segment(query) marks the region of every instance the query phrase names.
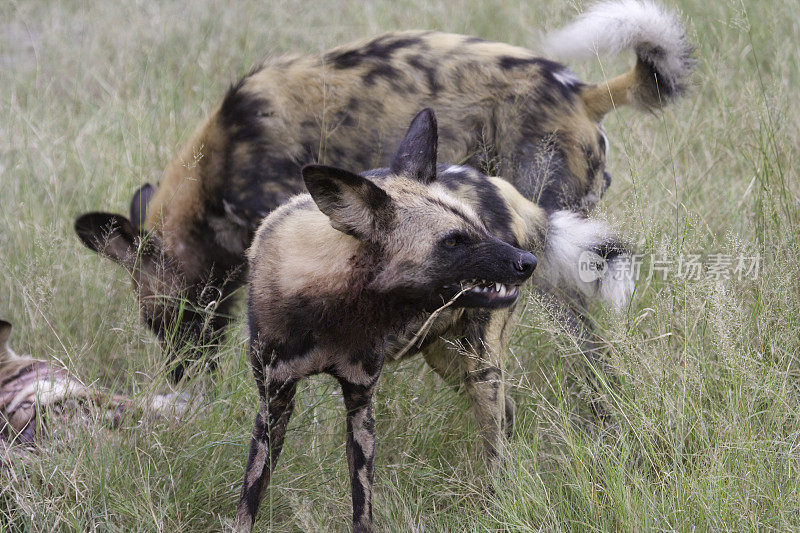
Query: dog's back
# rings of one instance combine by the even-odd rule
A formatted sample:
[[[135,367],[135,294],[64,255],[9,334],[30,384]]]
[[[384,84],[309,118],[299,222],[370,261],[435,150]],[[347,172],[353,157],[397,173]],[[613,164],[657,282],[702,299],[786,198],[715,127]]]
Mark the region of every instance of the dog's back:
[[[600,84],[582,83],[565,67],[522,48],[463,36],[433,32],[394,32],[308,57],[287,57],[270,60],[236,83],[179,154],[170,162],[157,189],[145,184],[132,198],[130,219],[107,213],[89,213],[76,220],[76,231],[86,245],[130,270],[145,322],[159,335],[168,351],[177,352],[176,346],[213,346],[226,326],[233,291],[244,282],[245,253],[263,216],[302,189],[299,171],[303,164],[317,162],[360,171],[385,166],[404,126],[418,108],[431,106],[440,118],[440,157],[449,162],[464,162],[487,173],[508,179],[524,197],[550,212],[562,209],[589,210],[597,203],[612,179],[606,168],[607,140],[601,124],[602,117],[619,105],[630,104],[646,109],[655,108],[683,93],[692,63],[681,24],[670,14],[648,2],[621,0],[597,4],[578,22],[546,42],[555,55],[571,55],[574,43],[580,52],[635,50],[637,64],[628,72]],[[185,298],[197,309],[210,309],[211,318],[174,305]],[[148,247],[136,245],[146,235]],[[174,379],[183,375],[179,364]]]

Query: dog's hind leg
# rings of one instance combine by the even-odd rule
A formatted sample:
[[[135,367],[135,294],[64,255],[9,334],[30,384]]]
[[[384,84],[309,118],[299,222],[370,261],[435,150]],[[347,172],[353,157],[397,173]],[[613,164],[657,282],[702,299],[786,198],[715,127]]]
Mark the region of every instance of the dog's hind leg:
[[[462,392],[465,385],[465,377],[467,373],[467,366],[464,361],[464,354],[459,352],[459,348],[447,345],[440,341],[427,348],[424,353],[426,361],[431,368],[435,370],[440,377],[457,392]],[[504,395],[505,399],[505,417],[503,423],[503,427],[506,437],[510,438],[513,433],[514,421],[516,413],[516,406],[514,401],[507,391]]]
[[[270,381],[265,389],[263,382],[258,380],[260,372],[256,371],[258,385],[260,396],[260,409],[256,417],[242,489],[236,515],[237,531],[249,531],[252,527],[259,506],[270,480],[272,470],[277,463],[283,444],[286,430],[293,409],[297,380],[282,381],[278,380]]]
[[[511,434],[515,409],[513,401],[506,393],[503,372],[506,355],[506,327],[510,314],[509,310],[476,312],[476,316],[469,324],[461,339],[455,343],[446,344],[441,341],[425,350],[426,362],[451,385],[463,387],[469,398],[483,441],[485,462],[490,470],[496,469],[502,461],[503,447],[503,433]]]
[[[509,432],[514,420],[506,420],[507,406],[504,373],[506,355],[506,328],[511,312],[507,310],[480,313],[478,319],[471,323],[463,340],[464,345],[466,370],[464,374],[465,388],[472,404],[472,409],[481,432],[484,446],[484,457],[489,469],[494,470],[502,463],[504,452],[503,432]]]

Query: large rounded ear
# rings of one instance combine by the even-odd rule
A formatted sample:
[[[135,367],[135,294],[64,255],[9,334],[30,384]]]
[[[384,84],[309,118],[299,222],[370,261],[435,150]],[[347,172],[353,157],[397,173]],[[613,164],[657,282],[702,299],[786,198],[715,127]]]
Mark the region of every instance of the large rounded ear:
[[[394,211],[389,194],[369,180],[346,170],[320,165],[305,165],[301,172],[308,190],[320,210],[329,217],[332,226],[338,230],[362,240],[366,240],[373,236],[376,230],[388,228],[394,218]]]
[[[143,225],[146,215],[147,207],[151,199],[155,192],[155,188],[150,184],[146,183],[135,192],[132,198],[130,206],[130,222],[133,228],[139,233],[143,232]]]
[[[0,353],[2,353],[5,347],[7,347],[11,332],[12,328],[12,324],[4,320],[0,320]]]
[[[20,357],[9,347],[9,342],[12,326],[10,323],[4,320],[0,320],[0,365]]]
[[[408,130],[390,164],[390,170],[394,173],[418,180],[426,184],[435,180],[436,174],[438,139],[436,116],[431,108],[427,108],[420,111],[412,121]]]
[[[121,215],[97,212],[83,214],[77,218],[74,225],[76,233],[86,247],[109,258],[118,263],[128,268],[132,268],[137,256],[137,247],[135,241],[137,234],[130,222]]]

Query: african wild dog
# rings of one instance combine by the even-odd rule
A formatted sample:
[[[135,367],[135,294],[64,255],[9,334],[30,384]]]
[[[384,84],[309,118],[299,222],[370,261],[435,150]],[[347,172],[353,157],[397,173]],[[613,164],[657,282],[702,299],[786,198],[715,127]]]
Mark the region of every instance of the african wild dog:
[[[583,84],[565,67],[519,47],[463,36],[427,31],[395,32],[307,57],[282,57],[267,61],[235,84],[166,170],[157,190],[148,184],[137,191],[130,205],[130,218],[108,213],[88,213],[76,219],[75,229],[85,245],[124,266],[130,272],[144,320],[168,347],[188,346],[191,354],[210,344],[226,328],[233,291],[245,281],[245,252],[262,218],[292,194],[303,191],[299,171],[303,164],[317,162],[362,170],[385,165],[405,126],[418,108],[433,107],[440,121],[440,160],[463,163],[508,179],[524,196],[550,211],[562,208],[591,209],[611,180],[606,168],[607,141],[600,121],[614,107],[628,104],[652,110],[682,94],[691,67],[690,50],[677,19],[651,3],[623,0],[602,3],[588,10],[581,20],[546,42],[552,54],[636,49],[637,63],[629,72],[598,84]],[[177,363],[172,377],[180,379],[184,366]]]
[[[47,411],[51,420],[57,417],[68,418],[92,405],[105,409],[112,419],[118,418],[128,401],[125,397],[105,393],[88,387],[69,375],[68,371],[54,363],[16,354],[9,345],[12,326],[9,322],[0,321],[0,440],[4,440],[29,444],[34,442],[39,418],[42,412]]]
[[[93,415],[99,415],[115,426],[124,412],[134,411],[143,415],[156,414],[181,414],[188,405],[184,399],[171,395],[157,395],[147,398],[135,398],[107,392],[93,386],[86,385],[69,373],[67,369],[55,362],[18,354],[8,345],[13,325],[4,320],[0,320],[0,443],[17,443],[29,445],[38,440],[37,430],[44,430],[47,434],[59,433],[63,434],[74,430]]]
[[[384,361],[387,336],[395,330],[403,331],[418,318],[453,299],[456,307],[502,308],[513,304],[519,293],[519,286],[533,274],[537,259],[530,253],[513,247],[490,234],[475,213],[436,185],[436,139],[434,115],[428,108],[415,117],[390,166],[387,177],[378,181],[332,167],[308,165],[301,170],[309,195],[298,196],[269,215],[259,228],[250,251],[249,311],[251,358],[261,402],[255,425],[237,517],[238,526],[250,527],[282,446],[298,380],[322,372],[333,375],[341,385],[347,414],[347,452],[352,488],[354,530],[372,531],[371,489],[373,475],[374,431],[371,397]]]
[[[347,452],[352,488],[354,530],[372,530],[371,489],[373,474],[374,432],[371,397],[385,358],[423,352],[429,364],[451,383],[464,382],[477,413],[490,462],[498,458],[502,425],[512,405],[504,393],[502,371],[506,326],[521,285],[532,274],[538,260],[520,247],[543,248],[548,277],[555,278],[574,260],[575,250],[589,250],[601,244],[622,251],[599,226],[559,211],[550,216],[502,180],[492,180],[469,168],[436,166],[437,137],[434,113],[427,108],[416,116],[388,168],[357,174],[331,167],[308,165],[301,171],[310,194],[296,196],[264,219],[250,250],[249,317],[251,359],[260,399],[237,515],[237,526],[249,530],[282,448],[298,380],[313,374],[329,373],[340,382],[347,411]],[[466,357],[446,340],[456,340],[471,353]]]

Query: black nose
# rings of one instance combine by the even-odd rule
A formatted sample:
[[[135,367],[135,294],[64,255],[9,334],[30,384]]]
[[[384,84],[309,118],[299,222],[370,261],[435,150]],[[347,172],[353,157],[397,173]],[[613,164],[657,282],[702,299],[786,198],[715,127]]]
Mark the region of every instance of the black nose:
[[[532,274],[538,262],[536,257],[532,254],[528,252],[522,252],[518,257],[514,263],[514,268],[519,272],[524,275],[528,276]]]

